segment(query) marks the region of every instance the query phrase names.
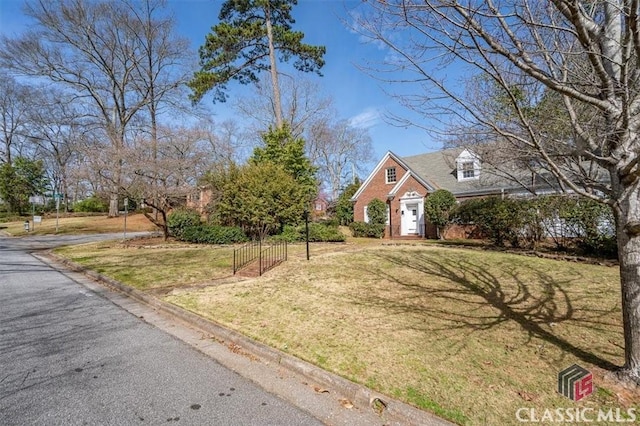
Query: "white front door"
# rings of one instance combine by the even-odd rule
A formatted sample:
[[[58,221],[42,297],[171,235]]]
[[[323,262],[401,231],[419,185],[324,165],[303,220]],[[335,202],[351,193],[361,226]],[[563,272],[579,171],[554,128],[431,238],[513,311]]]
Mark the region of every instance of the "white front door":
[[[406,221],[406,230],[407,234],[418,234],[418,204],[406,204],[406,212],[403,217]]]

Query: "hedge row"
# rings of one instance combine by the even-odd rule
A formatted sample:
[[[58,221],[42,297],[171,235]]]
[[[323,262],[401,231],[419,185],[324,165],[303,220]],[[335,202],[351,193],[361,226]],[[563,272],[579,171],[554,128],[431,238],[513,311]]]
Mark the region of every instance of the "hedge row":
[[[234,227],[219,226],[202,223],[199,213],[192,210],[184,209],[172,212],[167,219],[167,223],[170,235],[179,240],[192,243],[209,244],[231,244],[248,241],[245,234],[240,228]]]
[[[201,224],[201,225],[186,227],[183,231],[181,236],[179,239],[186,242],[202,244],[231,244],[245,242],[249,240],[241,229],[236,227],[229,227]]]
[[[613,215],[610,207],[590,199],[557,195],[532,198],[516,199],[493,197],[469,200],[458,205],[452,215],[455,223],[475,225],[480,232],[496,246],[503,246],[507,243],[513,247],[535,247],[538,242],[549,238],[556,246],[556,250],[563,251],[573,246],[586,254],[608,257],[617,257],[617,251]]]
[[[349,227],[352,233],[353,237],[378,238],[383,238],[385,229],[385,224],[378,224],[362,222],[354,222],[349,225]]]
[[[342,233],[334,223],[313,223],[309,223],[309,242],[344,242],[346,239],[345,235]],[[306,241],[306,234],[305,225],[293,226],[286,225],[284,228],[282,233],[271,238],[272,240],[279,241],[286,241],[290,243]]]

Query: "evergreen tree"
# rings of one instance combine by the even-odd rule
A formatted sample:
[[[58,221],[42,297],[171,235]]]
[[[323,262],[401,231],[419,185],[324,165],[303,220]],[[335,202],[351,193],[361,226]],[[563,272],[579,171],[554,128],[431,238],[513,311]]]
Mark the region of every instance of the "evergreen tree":
[[[270,128],[268,132],[263,135],[264,147],[256,147],[250,160],[254,164],[258,164],[269,162],[279,165],[301,185],[303,195],[304,193],[309,203],[317,194],[317,189],[318,183],[315,176],[317,168],[312,165],[305,153],[305,141],[301,138],[293,138],[289,128],[286,124],[281,128],[277,129]]]
[[[36,161],[23,157],[17,157],[12,164],[4,163],[0,168],[0,196],[8,206],[9,210],[16,213],[21,214],[27,210],[29,203],[29,197],[36,195],[42,195],[46,191],[47,183],[44,166],[41,160]]]
[[[353,202],[350,200],[360,187],[361,185],[360,180],[355,180],[357,181],[347,186],[338,198],[336,205],[335,210],[336,217],[340,225],[348,225],[352,223],[354,219]]]
[[[304,72],[319,71],[324,64],[323,56],[326,51],[325,46],[314,46],[302,43],[304,33],[292,30],[293,19],[291,15],[292,8],[297,4],[297,0],[228,0],[223,3],[219,16],[220,23],[212,27],[212,31],[206,37],[205,44],[199,48],[201,70],[196,73],[189,85],[193,92],[192,99],[198,101],[209,91],[214,89],[214,100],[226,101],[226,84],[231,80],[236,80],[243,84],[258,82],[260,72],[269,71],[271,75],[277,127],[283,127],[282,106],[278,77],[276,51],[281,61],[286,62],[295,56],[294,68]]]

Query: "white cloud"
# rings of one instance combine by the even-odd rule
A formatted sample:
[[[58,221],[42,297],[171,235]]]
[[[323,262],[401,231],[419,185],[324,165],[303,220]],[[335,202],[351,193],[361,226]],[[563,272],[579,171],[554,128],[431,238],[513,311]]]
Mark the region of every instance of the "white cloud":
[[[356,128],[360,128],[365,129],[373,127],[381,121],[382,115],[378,108],[373,107],[369,107],[362,112],[353,117],[351,117],[349,121],[351,126]]]

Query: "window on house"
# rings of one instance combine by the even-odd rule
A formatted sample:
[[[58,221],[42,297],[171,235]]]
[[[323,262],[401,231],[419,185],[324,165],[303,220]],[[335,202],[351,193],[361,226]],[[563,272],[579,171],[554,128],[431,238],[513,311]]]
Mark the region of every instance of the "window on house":
[[[464,179],[468,179],[476,177],[475,176],[475,169],[473,160],[468,162],[464,162],[461,166],[462,176]]]
[[[315,210],[318,211],[322,211],[322,204],[320,203],[316,203],[315,206]]]
[[[391,167],[386,169],[386,183],[395,183],[396,181],[396,169],[395,167]]]

